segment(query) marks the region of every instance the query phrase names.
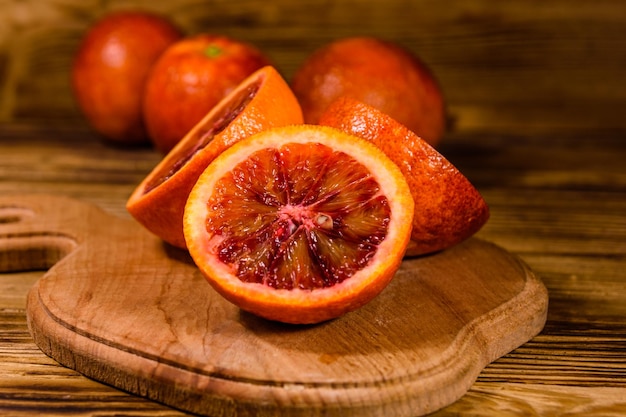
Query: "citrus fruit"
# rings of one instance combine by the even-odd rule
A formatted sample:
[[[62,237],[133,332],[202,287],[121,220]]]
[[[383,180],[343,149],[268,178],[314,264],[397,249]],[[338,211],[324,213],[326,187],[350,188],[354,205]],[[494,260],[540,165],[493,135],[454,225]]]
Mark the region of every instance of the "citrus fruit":
[[[238,142],[215,159],[201,175],[191,192],[184,212],[184,231],[188,249],[194,261],[215,290],[242,309],[268,319],[290,323],[315,323],[338,317],[367,303],[385,288],[400,265],[409,238],[414,205],[406,181],[396,165],[372,144],[332,128],[302,124],[267,130]]]
[[[270,65],[270,60],[252,45],[223,36],[207,34],[199,34],[184,38],[169,47],[162,55],[152,69],[147,81],[143,104],[144,116],[149,135],[157,149],[166,153],[187,134],[190,129],[204,117],[206,113],[248,76],[263,66]]]
[[[135,189],[126,204],[127,209],[135,219],[153,233],[172,245],[185,248],[182,223],[184,207],[188,194],[201,173],[211,161],[225,149],[245,137],[262,130],[277,126],[302,123],[302,115],[298,103],[286,82],[273,67],[269,66],[257,70],[221,101],[172,149]]]
[[[333,41],[314,51],[297,69],[291,81],[291,86],[302,107],[306,123],[317,123],[321,115],[334,100],[345,95],[350,96],[374,107],[391,116],[406,126],[435,147],[443,136],[445,129],[445,105],[442,90],[430,69],[412,52],[396,43],[370,37],[351,37]]]
[[[142,11],[122,11],[107,15],[95,23],[84,36],[72,63],[71,76],[73,91],[79,108],[91,126],[106,139],[123,144],[147,143],[148,139],[142,116],[142,97],[146,78],[150,68],[166,47],[181,38],[182,34],[169,20],[162,16]]]
[[[487,222],[489,215],[488,205],[478,191],[464,175],[440,153],[399,122],[369,105],[348,97],[344,97],[336,100],[320,118],[319,124],[330,126],[371,141],[399,166],[409,184],[415,204],[415,210],[411,240],[406,255],[420,255],[445,249],[458,243],[473,235]]]

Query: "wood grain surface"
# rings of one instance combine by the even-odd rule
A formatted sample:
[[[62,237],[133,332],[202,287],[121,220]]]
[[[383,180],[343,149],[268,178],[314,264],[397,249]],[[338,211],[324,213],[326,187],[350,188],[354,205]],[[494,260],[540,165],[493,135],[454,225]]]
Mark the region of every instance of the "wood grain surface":
[[[38,194],[6,196],[0,199],[0,272],[49,267],[49,272],[33,286],[28,295],[27,316],[30,330],[38,346],[55,360],[92,378],[184,410],[206,415],[311,416],[415,416],[430,413],[455,401],[464,394],[487,364],[525,343],[540,332],[546,321],[548,300],[546,288],[520,260],[492,244],[473,238],[451,249],[426,257],[406,259],[391,284],[377,299],[352,314],[316,326],[296,326],[270,322],[244,313],[213,291],[184,251],[169,247],[133,221],[117,218],[78,200]]]
[[[434,414],[438,417],[457,416],[517,416],[521,415],[622,416],[626,410],[626,214],[626,174],[623,163],[626,153],[621,132],[598,130],[592,135],[523,136],[489,132],[480,134],[448,135],[441,151],[475,183],[490,205],[493,216],[477,236],[493,242],[524,259],[548,287],[550,301],[546,326],[538,336],[485,367],[464,397]],[[49,127],[0,125],[0,196],[27,192],[65,196],[94,204],[115,217],[131,219],[123,207],[127,197],[160,157],[151,149],[118,149],[104,144],[88,130],[78,127]],[[41,352],[27,331],[25,303],[27,292],[60,255],[51,250],[48,263],[40,271],[3,273],[0,279],[0,414],[23,417],[37,414],[56,416],[78,415],[87,416],[179,416],[183,413],[91,380],[70,369],[61,366]]]

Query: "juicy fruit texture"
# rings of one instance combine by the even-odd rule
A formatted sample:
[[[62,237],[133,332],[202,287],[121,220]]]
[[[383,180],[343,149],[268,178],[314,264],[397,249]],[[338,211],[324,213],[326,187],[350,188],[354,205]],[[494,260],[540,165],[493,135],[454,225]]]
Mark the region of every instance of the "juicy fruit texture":
[[[386,197],[379,195],[379,187],[364,167],[346,154],[317,143],[288,143],[281,147],[261,149],[240,163],[216,183],[214,193],[206,204],[216,212],[209,215],[206,227],[212,238],[209,250],[216,253],[219,261],[232,267],[237,278],[245,282],[254,282],[281,289],[309,289],[330,287],[348,278],[367,263],[386,234],[390,215],[389,203]],[[270,186],[268,190],[261,186],[265,180]],[[332,239],[341,239],[337,248]],[[337,195],[340,189],[344,195]]]
[[[257,70],[270,64],[269,59],[253,46],[227,37],[207,34],[202,34],[182,39],[169,47],[155,64],[147,81],[143,104],[144,117],[149,134],[156,148],[165,154],[172,149],[211,109],[250,75]]]
[[[330,126],[371,141],[399,166],[410,186],[415,205],[411,242],[407,250],[407,255],[420,255],[446,249],[466,239],[476,233],[489,219],[489,209],[481,195],[463,174],[432,147],[408,129],[389,116],[366,104],[350,98],[345,97],[336,100],[320,118],[320,124]]]
[[[92,127],[105,138],[111,141],[130,144],[148,142],[147,132],[144,125],[141,104],[145,81],[154,62],[168,46],[182,37],[181,32],[164,17],[146,12],[125,11],[109,14],[94,24],[83,39],[74,59],[71,72],[73,91],[79,107]]]
[[[291,323],[315,323],[338,317],[367,303],[385,288],[400,265],[409,238],[414,205],[406,181],[396,165],[372,144],[334,129],[320,126],[298,125],[267,130],[239,142],[218,156],[200,177],[189,196],[184,215],[184,232],[190,254],[213,287],[226,298],[243,309],[268,319]]]
[[[313,53],[303,62],[294,75],[291,86],[302,107],[306,123],[318,123],[320,116],[335,99],[344,96],[349,96],[372,106],[394,118],[435,147],[444,135],[446,119],[443,94],[432,72],[416,55],[394,43],[368,37],[355,37],[337,40],[323,46]]]
[[[273,67],[267,66],[255,72],[241,83],[238,87],[212,109],[163,159],[139,185],[127,201],[126,208],[135,219],[154,234],[174,246],[185,248],[182,220],[185,203],[190,191],[202,172],[213,159],[233,144],[244,138],[260,131],[279,126],[302,123],[302,114],[297,101],[286,82]]]

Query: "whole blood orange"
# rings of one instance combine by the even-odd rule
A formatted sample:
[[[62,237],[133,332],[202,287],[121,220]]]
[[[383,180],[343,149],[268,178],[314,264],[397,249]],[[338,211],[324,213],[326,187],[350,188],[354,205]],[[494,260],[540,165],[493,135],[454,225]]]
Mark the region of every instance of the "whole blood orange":
[[[148,141],[142,113],[142,97],[148,72],[161,53],[171,44],[181,38],[181,32],[165,17],[142,11],[123,11],[107,15],[94,24],[83,38],[72,64],[71,75],[73,91],[79,107],[92,127],[106,139],[120,143],[139,143]]]
[[[346,96],[335,101],[320,118],[320,124],[334,127],[368,140],[385,152],[400,168],[407,180],[415,203],[415,209],[411,242],[407,250],[407,255],[419,255],[445,249],[466,239],[476,233],[488,220],[489,210],[485,200],[467,178],[442,155],[407,128],[389,116],[366,104]]]
[[[216,291],[244,310],[272,320],[291,323],[315,323],[338,317],[367,303],[385,288],[400,265],[409,238],[414,206],[407,183],[399,169],[385,154],[372,144],[332,128],[302,124],[267,130],[240,141],[217,157],[201,175],[191,192],[184,212],[184,231],[188,249],[194,261]]]
[[[312,53],[296,71],[291,82],[291,86],[302,107],[306,123],[317,123],[321,115],[335,99],[347,95],[372,106],[391,116],[406,126],[435,147],[445,132],[445,105],[442,91],[433,73],[415,54],[395,43],[369,37],[354,37],[341,39],[328,43]]]
[[[149,135],[157,149],[166,153],[188,133],[190,129],[204,117],[206,113],[248,76],[263,66],[270,65],[270,61],[256,48],[249,44],[223,36],[200,34],[182,39],[169,47],[162,55],[154,66],[147,81],[143,104],[144,116]]]
[[[286,82],[273,67],[267,66],[256,71],[214,107],[161,161],[133,192],[126,204],[127,209],[136,220],[153,233],[174,246],[185,248],[182,222],[185,203],[189,193],[200,174],[213,159],[232,144],[254,133],[277,126],[302,123],[302,115],[297,101]]]

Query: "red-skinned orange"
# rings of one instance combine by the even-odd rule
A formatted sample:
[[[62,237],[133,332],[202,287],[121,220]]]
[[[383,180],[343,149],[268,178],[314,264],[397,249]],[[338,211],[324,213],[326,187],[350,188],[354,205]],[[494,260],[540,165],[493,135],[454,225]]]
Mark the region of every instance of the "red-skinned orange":
[[[291,86],[302,107],[306,123],[318,123],[320,116],[335,99],[344,96],[349,96],[390,115],[435,147],[442,138],[445,131],[446,117],[445,104],[443,92],[433,72],[416,54],[394,42],[370,37],[355,37],[336,40],[321,47],[310,55],[296,71],[291,82]]]
[[[73,91],[79,107],[89,123],[96,131],[109,141],[125,144],[149,143],[143,119],[142,104],[145,82],[152,65],[167,47],[182,37],[182,32],[163,16],[143,11],[123,11],[109,14],[95,23],[84,36],[72,64],[71,77]]]
[[[268,58],[253,45],[224,36],[208,34],[200,34],[182,39],[169,47],[154,65],[147,80],[143,103],[143,111],[148,133],[156,148],[165,154],[170,150],[221,100],[239,85],[247,77],[260,68],[271,64]]]

